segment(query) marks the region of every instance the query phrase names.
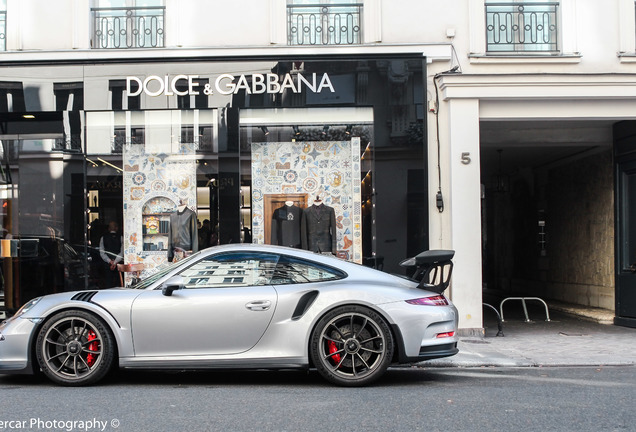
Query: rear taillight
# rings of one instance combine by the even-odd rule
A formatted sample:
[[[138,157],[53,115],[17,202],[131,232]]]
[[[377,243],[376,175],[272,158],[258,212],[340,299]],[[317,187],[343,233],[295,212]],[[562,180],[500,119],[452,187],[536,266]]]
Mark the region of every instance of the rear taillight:
[[[433,296],[414,299],[406,300],[407,303],[415,305],[441,306],[449,305],[448,300],[442,295],[436,295],[438,296]]]
[[[438,338],[442,338],[453,337],[455,334],[455,332],[453,331],[449,332],[446,332],[437,334],[436,337]]]

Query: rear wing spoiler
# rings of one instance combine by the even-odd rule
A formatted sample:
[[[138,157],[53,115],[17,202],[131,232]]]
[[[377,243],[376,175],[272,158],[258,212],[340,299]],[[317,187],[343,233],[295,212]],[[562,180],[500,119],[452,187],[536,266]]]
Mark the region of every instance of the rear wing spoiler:
[[[421,253],[414,257],[402,261],[399,265],[403,267],[411,268],[415,267],[415,272],[412,278],[419,283],[418,288],[425,289],[440,294],[444,292],[449,286],[453,268],[452,258],[453,258],[455,251],[451,250],[429,250]]]

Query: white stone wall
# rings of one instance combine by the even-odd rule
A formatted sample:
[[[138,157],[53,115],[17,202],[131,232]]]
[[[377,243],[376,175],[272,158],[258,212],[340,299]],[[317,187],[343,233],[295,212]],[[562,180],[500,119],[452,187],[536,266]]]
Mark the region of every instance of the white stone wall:
[[[462,73],[557,73],[632,72],[636,58],[617,54],[634,54],[636,49],[634,1],[601,2],[594,0],[561,0],[559,8],[561,19],[559,26],[560,43],[563,55],[542,57],[532,56],[524,58],[519,56],[490,58],[485,57],[484,0],[460,0],[449,2],[437,2],[417,0],[363,0],[363,42],[367,46],[380,44],[385,52],[396,52],[399,45],[414,44],[454,45],[453,63],[461,63]],[[239,2],[214,2],[206,0],[165,0],[166,12],[165,32],[166,48],[181,50],[188,56],[208,48],[244,49],[273,47],[286,48],[286,0],[246,0]],[[90,51],[91,21],[90,2],[83,0],[59,0],[51,3],[38,0],[8,1],[7,14],[7,52],[21,52],[23,58],[28,51],[63,51],[60,56],[73,56],[72,50]],[[315,53],[361,52],[350,47],[304,47],[299,51]],[[132,52],[118,49],[119,55],[143,57],[147,50]],[[433,72],[448,70],[451,58],[446,58]],[[0,53],[0,59],[21,57]],[[435,49],[426,54],[434,59]]]

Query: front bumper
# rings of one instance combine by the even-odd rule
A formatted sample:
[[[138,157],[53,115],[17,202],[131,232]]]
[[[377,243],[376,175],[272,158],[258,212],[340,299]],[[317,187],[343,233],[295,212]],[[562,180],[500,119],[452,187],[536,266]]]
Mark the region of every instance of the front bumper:
[[[32,374],[33,370],[29,348],[31,345],[33,331],[37,325],[28,319],[16,318],[11,318],[0,324],[0,374]]]

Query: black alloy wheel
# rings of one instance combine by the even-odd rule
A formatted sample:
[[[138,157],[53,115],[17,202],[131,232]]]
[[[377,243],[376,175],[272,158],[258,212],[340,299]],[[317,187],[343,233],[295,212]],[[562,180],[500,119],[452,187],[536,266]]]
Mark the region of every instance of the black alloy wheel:
[[[101,379],[109,372],[113,365],[115,356],[114,339],[110,330],[101,319],[88,312],[77,310],[58,313],[50,318],[39,331],[36,346],[36,355],[38,363],[43,373],[50,379],[56,383],[68,386],[76,386],[93,384]]]
[[[394,346],[393,338],[389,326],[379,314],[365,307],[352,305],[339,307],[325,315],[318,323],[311,337],[310,354],[313,362],[318,371],[324,378],[333,383],[344,386],[361,386],[369,384],[382,376],[391,362],[393,356]]]

